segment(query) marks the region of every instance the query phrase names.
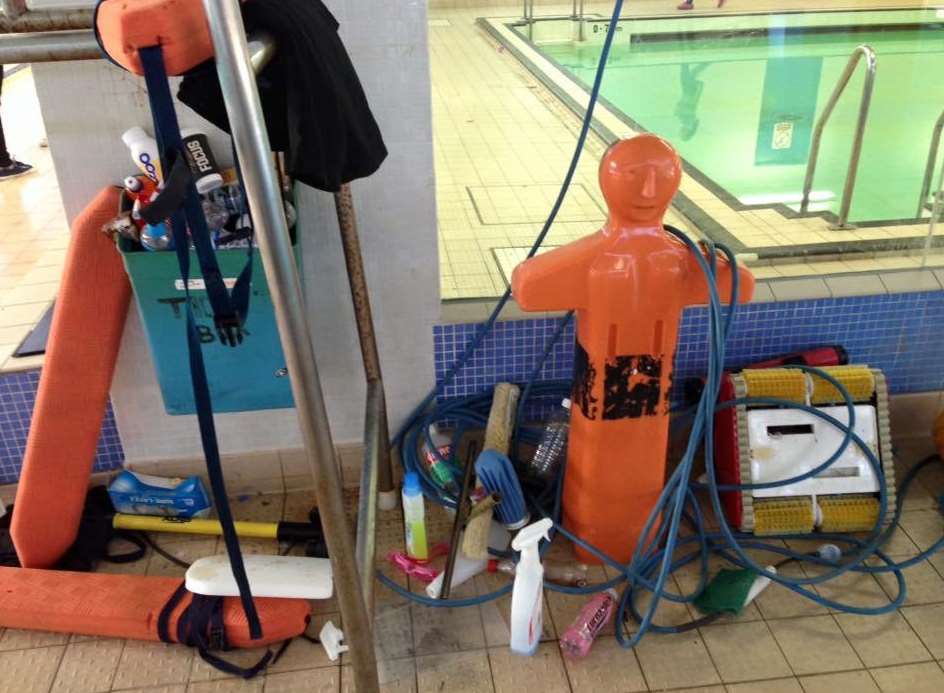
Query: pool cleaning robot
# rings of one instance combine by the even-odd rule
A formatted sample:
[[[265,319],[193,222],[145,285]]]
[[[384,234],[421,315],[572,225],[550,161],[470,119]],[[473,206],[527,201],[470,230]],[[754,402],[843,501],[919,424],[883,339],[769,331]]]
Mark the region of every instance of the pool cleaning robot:
[[[521,309],[528,311],[576,310],[575,381],[563,502],[565,527],[621,562],[628,561],[664,485],[669,415],[668,396],[680,318],[684,306],[709,302],[709,288],[693,253],[663,228],[663,216],[680,184],[681,162],[673,147],[655,135],[645,134],[614,143],[606,153],[599,168],[599,183],[610,212],[603,228],[591,235],[521,263],[512,274],[512,292]],[[718,256],[716,280],[721,301],[729,299],[732,279],[729,262]],[[739,301],[748,302],[753,295],[754,279],[748,270],[739,268]],[[598,558],[576,546],[580,561],[598,563]]]

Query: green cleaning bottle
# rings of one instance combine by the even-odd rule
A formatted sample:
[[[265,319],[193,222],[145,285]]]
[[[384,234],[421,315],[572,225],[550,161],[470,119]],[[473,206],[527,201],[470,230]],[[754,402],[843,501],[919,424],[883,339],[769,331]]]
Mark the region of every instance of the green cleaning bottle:
[[[406,473],[403,484],[402,495],[406,540],[406,552],[411,558],[422,561],[428,560],[429,556],[428,545],[425,522],[425,512],[424,499],[419,477],[416,472],[411,471]]]

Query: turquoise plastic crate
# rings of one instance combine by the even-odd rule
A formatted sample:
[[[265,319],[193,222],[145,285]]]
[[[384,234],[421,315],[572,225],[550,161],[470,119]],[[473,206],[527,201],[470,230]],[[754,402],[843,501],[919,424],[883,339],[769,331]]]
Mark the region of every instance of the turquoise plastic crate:
[[[215,413],[293,407],[293,400],[277,329],[274,312],[258,249],[253,255],[253,272],[249,312],[243,342],[235,347],[222,345],[218,339],[207,294],[202,288],[202,277],[196,255],[191,251],[191,300],[202,343],[205,365]],[[133,288],[136,305],[144,328],[167,414],[175,415],[194,414],[195,410],[188,360],[185,297],[175,252],[151,252],[134,249],[130,243],[123,241],[118,245]],[[219,249],[216,254],[221,271],[229,288],[245,265],[247,249]],[[298,250],[296,246],[295,259],[298,264]]]

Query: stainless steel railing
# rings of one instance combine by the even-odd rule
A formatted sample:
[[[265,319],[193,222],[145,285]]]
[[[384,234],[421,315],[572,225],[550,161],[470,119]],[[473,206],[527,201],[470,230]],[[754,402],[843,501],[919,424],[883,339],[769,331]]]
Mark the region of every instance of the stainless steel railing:
[[[526,23],[530,23],[535,21],[535,13],[534,8],[535,4],[535,0],[523,0],[522,20]],[[573,0],[572,5],[572,11],[570,18],[578,21],[582,21],[585,13],[585,0]],[[553,17],[560,17],[563,15],[557,14]]]
[[[915,217],[919,219],[922,217],[930,193],[934,171],[936,166],[942,134],[944,131],[944,112],[943,110],[933,128],[931,142],[929,149],[922,186]]]
[[[809,200],[815,174],[823,131],[838,101],[848,84],[860,61],[864,58],[866,62],[866,71],[853,143],[837,221],[832,227],[836,229],[849,229],[848,218],[852,200],[867,120],[870,107],[877,65],[876,54],[870,46],[860,45],[854,50],[815,127],[805,177],[800,211],[805,214],[808,210]]]
[[[277,323],[292,384],[295,406],[313,478],[334,575],[334,580],[358,691],[378,692],[379,686],[372,631],[372,588],[374,575],[377,490],[390,491],[389,444],[382,381],[349,188],[345,187],[335,197],[368,385],[368,397],[365,419],[365,462],[362,472],[362,497],[359,509],[357,550],[352,541],[344,511],[341,483],[299,277],[294,258],[261,105],[250,59],[238,0],[203,0],[215,49],[217,69],[246,190],[276,314]]]
[[[926,267],[929,260],[938,223],[944,219],[944,180],[944,163],[942,163],[938,180],[938,187],[937,191],[932,199],[931,211],[927,233],[922,257],[921,268]],[[930,177],[933,177],[933,164]],[[930,186],[930,179],[927,184]],[[923,211],[923,206],[919,211]]]

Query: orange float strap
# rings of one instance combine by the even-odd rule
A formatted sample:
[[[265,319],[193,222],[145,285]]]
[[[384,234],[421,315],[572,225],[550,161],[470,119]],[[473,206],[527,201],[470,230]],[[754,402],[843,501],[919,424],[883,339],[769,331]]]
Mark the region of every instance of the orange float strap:
[[[664,485],[669,417],[669,392],[680,319],[684,306],[708,303],[709,290],[697,260],[686,246],[663,229],[663,217],[680,184],[682,170],[679,156],[669,144],[655,135],[645,134],[614,143],[602,158],[598,180],[610,213],[604,227],[592,235],[522,262],[512,275],[512,294],[523,311],[576,311],[575,377],[567,462],[563,494],[564,527],[621,562],[628,562]],[[726,260],[717,257],[716,281],[722,301],[731,294],[731,271]],[[754,279],[748,270],[739,268],[740,301],[747,302],[753,296]],[[599,564],[599,559],[577,546],[578,560]]]

